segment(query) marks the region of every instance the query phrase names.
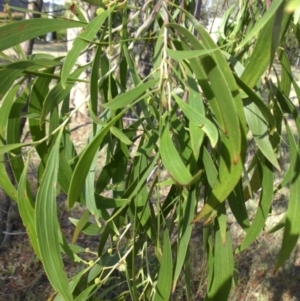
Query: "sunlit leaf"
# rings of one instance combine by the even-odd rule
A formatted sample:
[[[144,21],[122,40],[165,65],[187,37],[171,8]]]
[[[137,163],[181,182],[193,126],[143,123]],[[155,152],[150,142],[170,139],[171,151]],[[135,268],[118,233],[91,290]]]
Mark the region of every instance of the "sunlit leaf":
[[[120,108],[122,108],[129,104],[133,102],[144,93],[146,92],[146,90],[154,86],[158,81],[159,80],[154,80],[144,83],[142,83],[136,87],[124,93],[119,95],[116,97],[111,101],[107,103],[103,104],[104,107],[109,109],[116,110]]]
[[[97,16],[89,23],[85,27],[83,32],[79,34],[79,36],[74,40],[72,48],[68,53],[62,69],[61,76],[61,83],[63,88],[67,87],[66,86],[67,79],[79,56],[81,51],[82,51],[90,44],[85,40],[93,40],[95,37],[101,26],[111,12],[111,9],[108,9],[101,14],[102,15]]]
[[[292,0],[288,1],[286,5],[285,10],[290,13],[295,11],[295,10],[300,8],[300,4],[298,0]]]
[[[196,50],[185,51],[181,51],[169,49],[167,49],[167,52],[170,57],[175,60],[182,60],[194,58],[208,54],[216,50],[218,50],[218,48],[214,49]]]
[[[279,0],[277,1],[273,1],[271,6],[263,16],[256,24],[243,40],[238,46],[237,48],[239,49],[243,47],[249,42],[250,42],[252,38],[259,34],[260,30],[266,27],[267,23],[273,18],[277,11],[284,2],[284,0]]]
[[[58,291],[63,296],[64,300],[73,300],[68,284],[66,275],[63,269],[63,265],[58,238],[58,233],[59,229],[58,222],[56,200],[56,191],[59,154],[59,150],[61,134],[61,131],[50,154],[44,173],[43,178],[37,193],[36,202],[35,224],[38,240],[40,252],[44,267],[50,282],[56,291]]]
[[[121,130],[116,127],[111,127],[110,130],[113,135],[117,138],[124,143],[131,146],[132,142]]]
[[[35,224],[35,205],[29,191],[27,179],[27,175],[29,163],[29,157],[28,155],[24,169],[20,179],[18,190],[18,201],[19,205],[18,208],[24,225],[32,246],[35,252],[39,259],[41,258],[36,231]]]
[[[49,33],[49,27],[53,31],[65,30],[69,28],[84,27],[85,25],[84,23],[72,20],[64,19],[53,19],[45,18],[39,19],[29,19],[23,20],[6,25],[1,27],[0,38],[0,51],[4,50],[19,44],[23,42],[43,35]]]

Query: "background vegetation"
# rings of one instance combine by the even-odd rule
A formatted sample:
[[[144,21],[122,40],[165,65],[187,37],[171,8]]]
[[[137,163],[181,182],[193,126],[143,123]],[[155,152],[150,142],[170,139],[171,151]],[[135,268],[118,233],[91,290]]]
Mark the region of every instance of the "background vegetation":
[[[193,252],[190,242],[197,235],[203,242],[201,261],[207,265],[207,273],[202,281],[206,300],[227,300],[234,280],[234,260],[252,244],[264,228],[275,194],[283,190],[288,196],[288,206],[283,218],[270,232],[284,229],[281,249],[274,267],[275,273],[290,255],[297,242],[300,230],[298,194],[300,190],[298,133],[300,129],[298,109],[290,98],[292,86],[299,99],[300,89],[292,74],[290,61],[284,46],[291,31],[297,40],[299,28],[295,1],[277,1],[254,4],[250,1],[240,1],[238,10],[234,4],[224,14],[219,37],[216,44],[199,21],[201,13],[197,6],[201,1],[175,2],[149,1],[143,4],[119,1],[92,3],[99,5],[96,17],[89,23],[76,3],[71,10],[78,19],[68,20],[63,18],[23,20],[6,25],[0,31],[0,52],[5,62],[0,66],[0,97],[1,171],[0,186],[17,206],[32,246],[56,292],[54,300],[167,300],[178,297],[192,300],[200,290],[193,285],[194,277],[191,270]],[[58,57],[43,53],[26,56],[20,47],[20,43],[45,34],[50,30],[65,30],[74,27],[83,28],[67,55]],[[91,130],[82,150],[76,147],[70,131],[70,123],[78,114],[80,107],[70,108],[70,91],[76,82],[87,80],[78,78],[83,71],[89,71],[89,95],[82,105],[87,106]],[[74,226],[71,238],[63,232],[59,222],[57,196],[66,193],[68,209],[82,207],[80,218],[70,218]],[[239,242],[233,244],[230,229],[232,215],[243,233]],[[36,189],[28,182],[28,171],[33,158],[38,171]],[[76,62],[81,53],[93,50],[91,63],[81,65]],[[78,239],[81,232],[96,237],[96,242],[87,247]],[[73,262],[77,270],[70,275],[63,270],[66,260]],[[253,219],[249,218],[250,209],[248,205],[254,198],[258,200]],[[270,77],[275,63],[280,65],[281,74]],[[24,120],[30,135],[24,140],[21,130]],[[283,165],[280,159],[283,151],[287,153],[289,164]],[[13,58],[4,52],[11,47],[14,52]],[[150,64],[141,69],[141,61]]]

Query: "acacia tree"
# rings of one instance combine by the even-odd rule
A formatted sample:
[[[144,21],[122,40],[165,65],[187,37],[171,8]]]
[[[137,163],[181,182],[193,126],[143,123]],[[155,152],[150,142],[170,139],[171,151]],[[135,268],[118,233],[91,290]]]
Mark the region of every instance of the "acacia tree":
[[[234,255],[246,249],[262,231],[272,204],[274,193],[288,185],[290,192],[286,217],[274,229],[284,228],[282,247],[274,270],[279,269],[295,247],[300,231],[298,192],[300,188],[299,167],[299,144],[286,119],[294,120],[298,134],[300,130],[299,113],[289,98],[292,85],[300,98],[300,89],[293,77],[287,56],[280,46],[289,27],[298,32],[299,26],[291,13],[298,5],[297,1],[286,2],[281,0],[254,5],[251,1],[240,1],[239,11],[231,7],[224,16],[217,45],[197,19],[196,1],[171,2],[150,0],[138,7],[124,1],[100,2],[96,17],[88,23],[77,9],[79,21],[60,19],[23,20],[3,27],[0,34],[0,51],[47,32],[75,27],[83,28],[66,56],[57,58],[47,54],[38,54],[26,60],[9,61],[0,67],[0,101],[1,163],[6,152],[18,187],[13,186],[2,162],[0,185],[17,204],[32,245],[57,295],[54,300],[99,300],[113,296],[118,300],[169,300],[176,288],[179,277],[184,280],[187,299],[193,300],[190,273],[189,243],[194,223],[202,223],[205,254],[208,268],[206,300],[228,300],[233,277]],[[86,68],[90,68],[90,95],[86,101],[92,126],[85,148],[78,154],[70,136],[69,121],[79,108],[69,111],[69,92]],[[85,210],[80,219],[72,219],[74,230],[72,241],[67,241],[60,229],[57,213],[56,196],[59,191],[66,192],[69,210],[78,202]],[[133,52],[134,45],[140,40],[153,41],[155,45],[151,60],[153,67],[148,76],[140,78]],[[33,149],[40,158],[38,169],[38,191],[34,200],[26,178]],[[230,209],[245,234],[244,240],[233,249],[227,216]],[[22,142],[19,131],[21,111],[28,96],[29,102],[27,117],[31,141]],[[278,158],[282,133],[286,132],[290,164],[288,170],[282,170]],[[84,249],[75,243],[80,232],[90,235],[100,235],[97,249]],[[64,271],[62,256],[67,256],[82,269],[69,280]],[[245,202],[258,195],[259,203],[254,219],[250,223]],[[94,48],[96,53],[90,64],[82,65],[75,64],[79,55]],[[272,81],[270,75],[275,59],[281,66],[281,75]],[[137,25],[140,14],[147,16],[142,24],[129,36],[128,26]],[[30,76],[32,80],[18,97],[16,93],[24,80]],[[123,122],[123,116],[128,113],[136,118],[130,123]],[[105,162],[97,160],[99,151],[106,152]],[[114,276],[125,281],[113,283]],[[280,181],[275,181],[275,172],[280,174]],[[140,114],[135,109],[136,103],[140,105]]]

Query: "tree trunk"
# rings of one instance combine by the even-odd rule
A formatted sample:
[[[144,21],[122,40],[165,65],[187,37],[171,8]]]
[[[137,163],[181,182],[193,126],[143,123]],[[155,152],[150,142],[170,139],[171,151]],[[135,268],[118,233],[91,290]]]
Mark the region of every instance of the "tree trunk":
[[[43,0],[36,0],[34,1],[29,1],[28,4],[27,9],[42,12]],[[32,53],[34,43],[34,39],[32,39],[21,44],[21,46],[23,50],[26,55],[31,55]],[[40,16],[40,14],[36,14],[29,12],[28,11],[25,15],[25,19],[39,18]]]
[[[86,106],[82,106],[82,102],[85,101],[89,94],[89,84],[82,82],[77,82],[71,90],[70,95],[70,102],[71,106],[76,107],[80,107],[73,121],[77,124],[83,124],[87,122],[88,111]],[[82,29],[80,28],[71,28],[67,30],[67,51],[70,51],[72,49],[74,40],[79,34]],[[90,21],[94,16],[96,12],[97,7],[81,2],[80,6],[87,20]],[[81,65],[85,65],[91,60],[92,54],[91,52],[86,52],[78,57],[77,63]],[[90,73],[86,70],[80,75],[79,79],[88,79]]]

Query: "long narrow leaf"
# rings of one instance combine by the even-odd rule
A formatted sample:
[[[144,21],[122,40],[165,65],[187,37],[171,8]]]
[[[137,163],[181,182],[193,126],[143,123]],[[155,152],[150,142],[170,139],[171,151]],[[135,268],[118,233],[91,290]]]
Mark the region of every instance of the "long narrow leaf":
[[[277,11],[284,2],[284,0],[279,0],[277,1],[273,1],[271,6],[261,19],[256,24],[252,29],[246,36],[243,40],[238,46],[237,48],[240,49],[245,46],[248,42],[250,42],[253,37],[259,34],[260,30],[266,27],[266,26],[274,17]]]
[[[259,203],[256,214],[252,223],[250,227],[247,231],[246,236],[240,245],[235,252],[237,253],[242,251],[251,244],[255,240],[262,230],[264,226],[268,216],[273,199],[273,190],[274,176],[272,166],[266,161],[258,164],[261,164],[260,172],[262,180],[262,189]]]
[[[49,27],[53,31],[57,31],[66,29],[70,28],[83,27],[86,25],[84,23],[72,20],[62,19],[50,19],[45,18],[41,19],[33,19],[23,20],[6,25],[2,27],[0,33],[0,51],[10,48],[23,42],[43,35],[49,33]]]
[[[269,139],[268,125],[262,114],[259,109],[254,102],[249,101],[245,100],[245,113],[249,127],[258,147],[265,156],[279,171],[281,170],[278,162],[276,154],[273,148]]]
[[[156,287],[156,292],[153,301],[168,301],[171,293],[172,281],[173,276],[172,273],[173,268],[172,259],[172,254],[171,245],[167,229],[165,229],[163,237],[163,254],[161,260]]]
[[[60,132],[55,144],[51,151],[41,183],[37,193],[36,204],[35,226],[37,233],[40,253],[45,270],[50,281],[55,290],[59,292],[63,296],[64,300],[71,301],[73,300],[68,284],[67,278],[63,268],[63,264],[61,255],[58,235],[59,227],[57,215],[56,196],[57,175],[59,163],[59,150],[61,135],[62,132]]]
[[[85,180],[88,173],[96,152],[101,144],[103,140],[109,131],[111,126],[118,120],[119,120],[126,111],[122,111],[105,126],[100,130],[87,147],[84,149],[76,166],[72,177],[68,193],[68,205],[70,209],[81,195]]]
[[[87,47],[89,43],[88,41],[94,39],[101,26],[104,22],[110,13],[111,13],[112,9],[111,8],[106,10],[101,14],[95,17],[91,22],[86,25],[85,29],[75,40],[72,48],[68,53],[62,69],[61,75],[61,79],[62,87],[65,88],[66,86],[67,79],[79,56],[81,51],[82,51]]]
[[[276,272],[282,265],[289,256],[296,245],[298,238],[300,234],[300,218],[299,220],[300,204],[299,200],[300,194],[300,177],[299,173],[300,167],[300,157],[299,146],[297,146],[296,142],[287,122],[285,122],[288,138],[290,149],[290,160],[293,172],[293,176],[290,185],[290,193],[287,212],[286,216],[284,232],[282,242],[282,246],[278,258],[275,269]]]
[[[104,107],[109,109],[116,110],[120,108],[122,108],[136,100],[139,97],[148,89],[154,86],[158,81],[158,78],[157,80],[153,80],[148,82],[139,84],[139,85],[132,89],[124,93],[119,95],[116,97],[111,101],[107,103],[103,104]]]
[[[193,178],[187,168],[184,164],[177,151],[174,145],[170,136],[170,129],[168,124],[167,124],[161,137],[160,142],[160,154],[164,165],[166,169],[174,180],[179,184],[184,186],[188,185],[192,182]]]
[[[41,257],[38,242],[35,225],[35,205],[29,193],[28,195],[27,179],[27,175],[29,163],[29,157],[28,155],[19,183],[18,192],[18,208],[24,225],[32,246],[38,258],[41,260]]]
[[[174,291],[177,283],[178,278],[185,260],[190,239],[192,231],[191,223],[194,215],[196,202],[196,195],[195,190],[190,190],[186,199],[183,205],[183,213],[182,220],[180,224],[181,233],[180,234],[179,243],[177,251],[177,259],[175,265],[174,277],[173,282],[173,287],[172,291]]]
[[[226,239],[226,243],[227,244],[223,245],[221,236],[220,229],[218,229],[215,234],[215,241],[213,269],[213,274],[212,285],[208,292],[205,301],[227,301],[230,291],[232,285],[233,273],[233,255],[231,239],[229,231],[227,231]]]
[[[198,111],[194,111],[191,106],[190,106],[182,100],[175,94],[173,96],[185,115],[190,121],[191,122],[199,126],[207,135],[211,142],[213,149],[216,145],[218,140],[218,133],[217,129],[213,123]]]

